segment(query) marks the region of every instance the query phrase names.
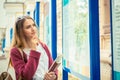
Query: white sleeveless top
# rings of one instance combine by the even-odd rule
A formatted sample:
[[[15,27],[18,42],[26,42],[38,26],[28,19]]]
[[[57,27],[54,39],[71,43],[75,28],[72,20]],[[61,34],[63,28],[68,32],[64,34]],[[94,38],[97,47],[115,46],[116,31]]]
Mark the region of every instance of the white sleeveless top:
[[[48,57],[46,52],[42,46],[43,45],[39,44],[36,49],[36,51],[40,52],[41,53],[38,66],[36,71],[33,77],[33,80],[43,80],[45,74],[48,70]],[[26,48],[22,50],[27,54],[27,59],[29,59],[30,49]]]

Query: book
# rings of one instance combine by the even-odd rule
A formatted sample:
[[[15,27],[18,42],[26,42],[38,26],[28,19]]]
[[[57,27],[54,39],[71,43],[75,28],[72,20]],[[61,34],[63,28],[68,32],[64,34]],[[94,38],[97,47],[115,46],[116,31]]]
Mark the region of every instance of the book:
[[[57,57],[52,64],[49,69],[48,72],[54,71],[60,66],[62,58],[62,55],[61,55],[57,56]]]

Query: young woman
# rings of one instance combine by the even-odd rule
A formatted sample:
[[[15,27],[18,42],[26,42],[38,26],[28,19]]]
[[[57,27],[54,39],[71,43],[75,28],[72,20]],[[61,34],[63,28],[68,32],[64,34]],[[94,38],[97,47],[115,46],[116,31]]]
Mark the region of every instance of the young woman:
[[[27,16],[23,16],[23,17],[17,19],[16,23],[15,23],[13,39],[12,43],[12,47],[10,51],[10,54],[11,62],[14,68],[16,76],[16,80],[19,80],[20,77],[22,77],[22,79],[27,80],[57,80],[57,71],[53,72],[47,72],[53,61],[52,56],[51,58],[50,52],[47,46],[38,39],[37,33],[37,29],[34,21],[31,17]]]

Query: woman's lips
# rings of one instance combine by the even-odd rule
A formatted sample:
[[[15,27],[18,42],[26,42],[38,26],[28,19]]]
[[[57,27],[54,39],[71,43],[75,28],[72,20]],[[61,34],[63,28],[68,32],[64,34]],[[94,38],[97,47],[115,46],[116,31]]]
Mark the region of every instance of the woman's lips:
[[[34,32],[30,34],[32,34],[33,35],[37,33]]]

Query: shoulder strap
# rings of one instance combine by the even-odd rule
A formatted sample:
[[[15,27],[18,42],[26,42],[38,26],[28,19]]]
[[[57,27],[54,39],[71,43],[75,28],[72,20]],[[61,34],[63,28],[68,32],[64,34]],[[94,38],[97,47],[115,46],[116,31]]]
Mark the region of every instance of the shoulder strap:
[[[11,61],[10,57],[8,62],[7,69],[7,73],[10,66],[11,62]]]

